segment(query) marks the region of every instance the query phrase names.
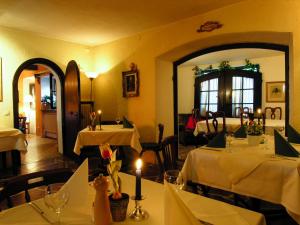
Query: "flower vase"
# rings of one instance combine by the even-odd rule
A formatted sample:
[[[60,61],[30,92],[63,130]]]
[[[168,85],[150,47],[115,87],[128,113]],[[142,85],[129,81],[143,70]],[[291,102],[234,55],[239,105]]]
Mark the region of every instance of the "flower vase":
[[[119,199],[114,199],[112,198],[112,194],[109,196],[110,206],[111,213],[113,221],[118,222],[123,221],[126,219],[128,203],[129,203],[129,195],[125,193],[122,193],[122,197]]]
[[[257,146],[261,143],[262,137],[262,135],[249,135],[248,133],[247,138],[249,147],[250,146]]]

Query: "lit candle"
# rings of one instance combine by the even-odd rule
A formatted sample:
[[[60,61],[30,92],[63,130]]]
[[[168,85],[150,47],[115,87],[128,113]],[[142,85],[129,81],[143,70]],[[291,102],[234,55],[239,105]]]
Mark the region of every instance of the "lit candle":
[[[100,110],[97,111],[99,117],[99,121],[100,131],[101,129],[101,119],[102,111]]]
[[[261,114],[261,109],[259,107],[257,110],[258,114]]]
[[[258,122],[260,122],[261,114],[261,109],[259,108],[257,109],[258,117]]]
[[[142,160],[140,159],[139,158],[136,162],[136,193],[135,200],[141,200],[141,174]]]

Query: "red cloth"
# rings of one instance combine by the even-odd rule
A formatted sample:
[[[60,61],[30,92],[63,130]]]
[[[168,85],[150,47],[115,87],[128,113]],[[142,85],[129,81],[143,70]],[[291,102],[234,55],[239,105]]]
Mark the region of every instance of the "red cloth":
[[[185,127],[185,129],[194,130],[196,128],[196,124],[197,122],[196,117],[195,119],[192,115],[190,116],[189,117],[187,123]]]

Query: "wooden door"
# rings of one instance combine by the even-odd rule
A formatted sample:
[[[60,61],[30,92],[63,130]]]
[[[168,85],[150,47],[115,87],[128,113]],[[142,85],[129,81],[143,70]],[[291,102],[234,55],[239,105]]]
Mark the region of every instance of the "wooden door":
[[[78,67],[75,61],[73,60],[68,63],[66,70],[64,86],[64,92],[65,112],[64,135],[64,154],[71,156],[75,155],[73,151],[76,139],[80,126],[80,120],[79,116],[80,108],[80,75]]]

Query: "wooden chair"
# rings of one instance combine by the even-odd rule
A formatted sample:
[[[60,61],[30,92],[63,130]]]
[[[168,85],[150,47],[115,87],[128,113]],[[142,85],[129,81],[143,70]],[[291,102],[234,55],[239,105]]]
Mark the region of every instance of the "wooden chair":
[[[281,107],[273,107],[275,108],[269,107],[265,107],[264,112],[264,113],[267,119],[268,118],[269,118],[273,120],[277,119],[281,120],[282,116],[282,111]],[[270,114],[270,118],[269,116]]]
[[[178,138],[175,136],[169,136],[165,138],[162,143],[162,150],[164,162],[164,170],[178,169],[178,161],[179,163],[178,156]]]
[[[12,197],[20,193],[25,193],[25,201],[30,203],[31,199],[30,192],[28,191],[33,191],[34,188],[56,183],[60,183],[65,182],[71,177],[73,173],[71,169],[67,168],[59,168],[61,169],[56,169],[31,173],[29,174],[21,175],[7,179],[3,180],[3,188],[0,193],[2,200],[6,199],[6,203],[8,208],[10,208],[14,206],[13,202]],[[18,200],[17,204],[24,203]]]
[[[159,166],[160,170],[163,171],[163,166],[162,161],[160,156],[160,152],[162,148],[162,141],[164,129],[164,125],[162,124],[158,124],[159,133],[158,142],[149,142],[141,143],[142,148],[142,152],[140,153],[140,157],[142,157],[143,153],[147,151],[153,151],[155,153]]]
[[[223,122],[222,129],[222,131],[226,130],[226,124],[225,113],[223,111],[219,111],[215,112],[207,111],[206,113],[206,117],[207,133],[206,135],[208,138],[209,139],[213,138],[220,130],[219,129],[219,123],[217,119],[220,118],[222,118]],[[210,122],[212,125],[214,130],[212,131],[211,132],[210,126]],[[211,122],[208,120],[212,120]]]

